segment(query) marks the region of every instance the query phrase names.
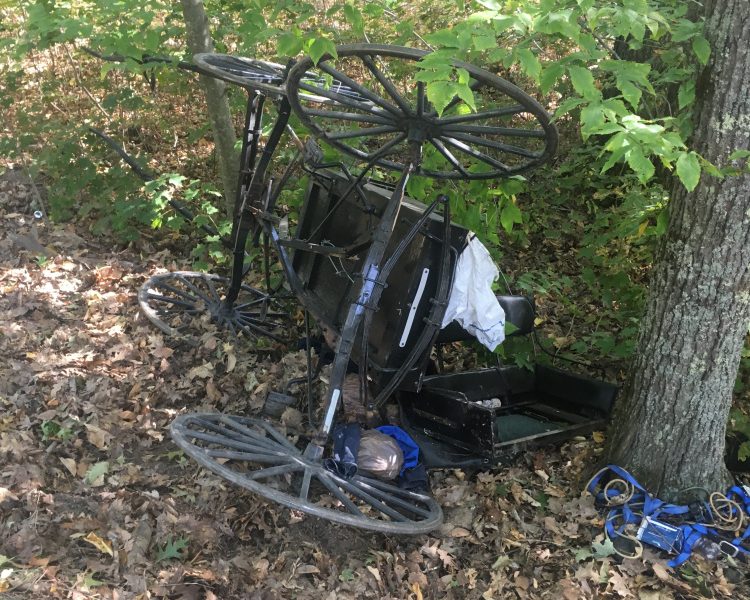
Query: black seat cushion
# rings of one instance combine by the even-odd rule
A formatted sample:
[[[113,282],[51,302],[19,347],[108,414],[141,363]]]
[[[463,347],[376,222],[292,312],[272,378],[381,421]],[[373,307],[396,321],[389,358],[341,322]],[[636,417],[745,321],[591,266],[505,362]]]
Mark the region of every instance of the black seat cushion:
[[[505,313],[507,323],[512,323],[517,329],[507,333],[506,337],[529,334],[533,331],[535,314],[533,300],[529,297],[517,295],[498,295],[497,298]],[[461,327],[457,322],[453,321],[440,332],[436,341],[437,344],[444,344],[457,341],[464,341],[473,339],[472,335]]]

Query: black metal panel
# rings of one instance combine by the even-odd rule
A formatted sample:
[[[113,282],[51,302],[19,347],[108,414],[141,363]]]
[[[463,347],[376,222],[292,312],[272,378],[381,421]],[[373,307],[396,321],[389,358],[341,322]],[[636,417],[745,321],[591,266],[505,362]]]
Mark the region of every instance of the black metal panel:
[[[314,176],[308,189],[296,236],[313,244],[330,245],[343,249],[355,246],[352,256],[327,256],[304,251],[294,252],[293,268],[315,300],[323,324],[338,334],[350,303],[354,301],[359,288],[358,280],[367,248],[368,237],[378,224],[382,212],[391,196],[391,189],[371,183],[363,185],[364,198],[350,190],[351,186],[347,178],[327,170]],[[373,318],[368,347],[370,365],[377,388],[387,380],[389,375],[403,363],[416,339],[432,307],[431,300],[436,293],[441,252],[442,217],[433,212],[423,228],[403,254],[392,271]],[[407,198],[402,205],[386,255],[390,255],[425,210],[425,206]],[[455,258],[465,246],[468,230],[456,224],[451,226],[452,269],[455,265]],[[402,346],[401,341],[409,319],[410,307],[417,294],[425,269],[429,270],[409,333]],[[356,344],[352,360],[360,361],[360,344]],[[418,376],[423,363],[419,360],[410,380]]]
[[[418,434],[490,462],[497,462],[527,447],[562,440],[603,426],[610,412],[617,390],[614,385],[538,364],[534,372],[516,367],[508,367],[426,377],[420,392],[400,391],[399,397],[406,421]]]

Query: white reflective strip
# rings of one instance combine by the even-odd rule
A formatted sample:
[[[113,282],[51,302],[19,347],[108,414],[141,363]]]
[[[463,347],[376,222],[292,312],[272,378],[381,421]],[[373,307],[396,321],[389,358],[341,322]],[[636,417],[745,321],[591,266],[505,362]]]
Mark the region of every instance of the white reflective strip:
[[[430,269],[425,267],[423,270],[421,279],[416,293],[411,305],[405,327],[399,343],[399,347],[404,347],[408,338],[411,329],[413,325],[416,312],[420,301],[425,289]]]
[[[338,403],[338,401],[340,394],[340,389],[335,389],[332,394],[330,403],[324,420],[323,429],[326,433],[331,431],[330,430]]]

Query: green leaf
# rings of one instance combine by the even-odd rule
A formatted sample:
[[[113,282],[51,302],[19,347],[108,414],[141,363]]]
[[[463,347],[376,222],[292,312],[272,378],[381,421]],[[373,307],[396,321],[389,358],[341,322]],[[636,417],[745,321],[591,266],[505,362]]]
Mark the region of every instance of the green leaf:
[[[738,454],[738,461],[745,462],[750,456],[750,442],[746,441],[739,445]]]
[[[554,4],[550,5],[542,12],[542,16],[534,22],[534,29],[541,33],[554,34],[558,34],[565,39],[570,40],[574,42],[578,41],[581,34],[581,28],[577,22],[572,9],[553,11],[551,9]]]
[[[497,46],[497,38],[493,35],[472,35],[473,46],[476,50],[482,52],[488,50]]]
[[[590,558],[594,555],[589,548],[581,547],[576,550],[574,555],[576,562],[582,562]]]
[[[750,150],[744,150],[740,149],[732,152],[728,158],[728,160],[732,161],[739,160],[750,157]]]
[[[707,65],[711,50],[709,43],[701,34],[692,39],[692,48],[701,65]]]
[[[351,26],[354,33],[358,36],[363,36],[364,32],[364,25],[362,15],[358,8],[351,4],[346,4],[344,7],[344,15]]]
[[[657,217],[655,231],[656,235],[661,235],[665,233],[667,229],[669,217],[669,213],[667,209],[663,208],[659,213]]]
[[[614,546],[612,542],[609,538],[607,538],[600,543],[594,541],[592,544],[592,548],[594,551],[593,558],[605,558],[614,555],[616,552]]]
[[[688,191],[693,191],[697,185],[700,179],[701,167],[698,156],[695,152],[683,152],[678,159],[676,163],[676,171],[680,180]]]
[[[511,232],[515,223],[522,223],[522,214],[520,210],[512,201],[508,201],[503,208],[500,215],[500,220],[501,224],[507,233]]]
[[[85,475],[85,480],[89,485],[93,484],[101,477],[109,472],[109,464],[107,461],[104,461],[93,464],[88,470]]]
[[[431,66],[427,67],[420,63],[421,70],[416,73],[414,79],[425,83],[440,80],[444,81],[449,80],[453,72],[453,68],[449,65]]]
[[[183,551],[188,545],[188,538],[182,537],[172,541],[172,538],[168,538],[167,542],[163,548],[158,549],[155,560],[158,562],[171,559],[179,559],[183,557]]]
[[[453,48],[459,47],[458,37],[457,32],[451,29],[443,29],[425,36],[428,42],[435,45]]]
[[[541,65],[537,57],[527,48],[523,48],[515,52],[519,60],[521,67],[526,74],[536,82],[539,83],[541,71]]]
[[[600,129],[605,125],[605,116],[602,105],[599,103],[592,103],[582,109],[580,117],[582,127],[581,128],[581,133],[584,140],[592,135],[600,133]]]
[[[588,100],[601,100],[601,92],[596,88],[593,75],[587,68],[578,66],[569,66],[568,70],[573,87],[579,94]]]
[[[450,81],[434,81],[427,84],[426,89],[427,98],[433,105],[439,117],[445,108],[453,99],[457,93],[457,84]]]
[[[303,47],[303,43],[299,36],[292,32],[287,32],[279,36],[277,44],[277,54],[283,56],[294,57],[302,51]]]
[[[457,96],[467,104],[473,112],[476,112],[476,107],[475,100],[473,92],[467,83],[460,83],[456,85],[455,89]]]
[[[308,52],[315,65],[325,56],[328,55],[333,58],[337,57],[335,45],[331,40],[324,38],[318,38],[313,41],[308,50]]]
[[[555,112],[554,119],[558,119],[586,101],[582,98],[572,97],[567,99],[560,104]]]
[[[540,78],[540,86],[543,94],[547,94],[552,88],[564,73],[565,70],[563,65],[558,63],[553,63],[543,69]]]
[[[639,105],[642,94],[641,90],[631,81],[618,78],[617,81],[617,85],[626,101],[630,104],[633,110],[637,110]]]
[[[641,183],[646,183],[653,175],[655,171],[653,164],[643,153],[640,146],[633,146],[627,156],[628,165],[633,169]]]
[[[695,99],[695,80],[691,80],[682,83],[679,88],[678,93],[678,106],[680,110],[692,104]]]
[[[92,574],[86,574],[83,580],[82,584],[83,588],[87,588],[89,589],[97,587],[104,585],[104,581],[98,580],[94,578]]]

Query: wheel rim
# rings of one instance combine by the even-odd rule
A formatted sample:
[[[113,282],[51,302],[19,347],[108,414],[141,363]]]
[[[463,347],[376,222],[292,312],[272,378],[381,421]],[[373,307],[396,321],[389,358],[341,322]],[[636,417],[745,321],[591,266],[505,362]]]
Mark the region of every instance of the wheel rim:
[[[196,333],[196,325],[203,316],[220,328],[226,329],[236,336],[243,335],[251,339],[268,338],[283,342],[285,319],[288,315],[279,308],[276,301],[268,295],[247,285],[242,285],[237,301],[229,308],[224,302],[225,293],[229,285],[229,279],[217,275],[186,271],[178,271],[152,276],[139,290],[138,299],[141,310],[152,323],[169,335],[188,337]]]
[[[313,134],[347,154],[387,169],[403,170],[407,161],[406,149],[409,142],[421,141],[424,153],[420,174],[431,177],[454,179],[485,179],[509,176],[527,171],[549,160],[556,150],[557,132],[544,108],[534,99],[512,84],[486,71],[459,61],[452,61],[453,66],[468,73],[477,111],[473,113],[464,102],[454,96],[440,117],[426,98],[425,85],[414,80],[419,70],[419,62],[428,52],[393,46],[361,44],[337,47],[337,59],[326,56],[314,67],[310,58],[301,59],[291,71],[286,86],[292,107],[303,123]],[[314,96],[321,96],[337,104],[334,108],[315,101]]]
[[[442,524],[442,512],[436,501],[429,496],[407,491],[379,480],[358,476],[345,480],[325,469],[320,459],[310,458],[267,422],[254,418],[213,414],[189,414],[178,417],[171,425],[170,432],[176,444],[202,466],[231,482],[284,506],[335,522],[385,533],[416,534],[427,532]]]

